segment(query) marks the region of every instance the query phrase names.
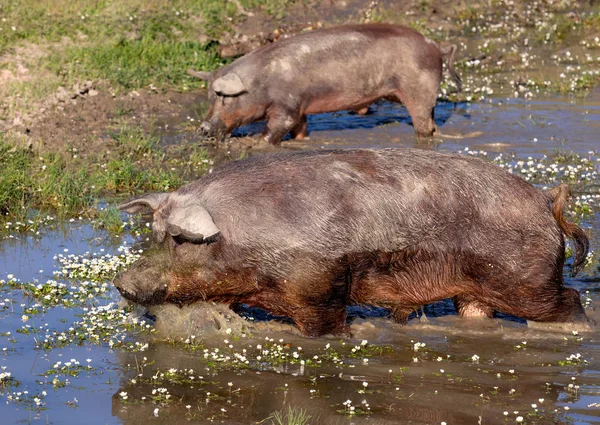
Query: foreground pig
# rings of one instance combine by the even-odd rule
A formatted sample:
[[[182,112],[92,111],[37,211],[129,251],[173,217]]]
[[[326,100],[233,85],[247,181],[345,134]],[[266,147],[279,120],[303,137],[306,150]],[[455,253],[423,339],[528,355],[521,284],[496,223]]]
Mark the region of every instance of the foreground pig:
[[[418,136],[431,137],[436,129],[433,114],[442,75],[442,61],[446,59],[448,69],[460,90],[461,82],[453,67],[453,59],[456,49],[454,45],[441,46],[410,28],[386,24],[368,24],[344,26],[304,33],[260,48],[213,73],[188,71],[192,75],[209,81],[208,93],[211,106],[201,128],[207,134],[221,137],[239,126],[266,118],[267,124],[263,137],[269,143],[278,144],[289,131],[294,138],[302,139],[306,134],[306,115],[343,110],[356,110],[364,113],[370,103],[383,98],[404,104],[410,114]]]
[[[155,246],[114,282],[124,297],[147,306],[168,302],[180,305],[204,299],[231,304],[244,303],[292,318],[303,334],[313,336],[344,331],[347,304],[366,304],[390,308],[396,321],[405,322],[409,313],[422,305],[454,296],[459,315],[491,315],[494,310],[536,321],[586,321],[578,292],[563,286],[562,270],[565,257],[563,233],[575,241],[574,273],[584,264],[589,242],[581,229],[564,220],[562,210],[569,191],[565,184],[549,191],[541,190],[491,164],[472,157],[409,149],[301,152],[259,156],[226,165],[172,193],[150,194],[120,205],[121,211],[152,213]]]

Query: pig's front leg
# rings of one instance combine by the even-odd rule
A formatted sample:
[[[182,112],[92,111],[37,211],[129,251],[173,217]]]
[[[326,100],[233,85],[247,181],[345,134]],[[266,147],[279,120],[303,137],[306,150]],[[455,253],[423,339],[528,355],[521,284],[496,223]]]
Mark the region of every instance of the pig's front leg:
[[[262,136],[266,142],[272,145],[279,145],[282,139],[287,133],[291,131],[299,124],[300,118],[297,113],[292,113],[291,111],[281,110],[277,110],[269,114],[268,122]]]

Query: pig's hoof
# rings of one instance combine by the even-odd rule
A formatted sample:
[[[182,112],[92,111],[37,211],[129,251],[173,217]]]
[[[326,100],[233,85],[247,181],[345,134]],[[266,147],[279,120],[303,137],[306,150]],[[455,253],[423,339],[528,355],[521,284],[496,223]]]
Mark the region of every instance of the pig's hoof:
[[[421,310],[422,315],[421,315],[419,319],[421,323],[429,323],[430,321],[427,317],[425,313],[424,307],[422,307]]]

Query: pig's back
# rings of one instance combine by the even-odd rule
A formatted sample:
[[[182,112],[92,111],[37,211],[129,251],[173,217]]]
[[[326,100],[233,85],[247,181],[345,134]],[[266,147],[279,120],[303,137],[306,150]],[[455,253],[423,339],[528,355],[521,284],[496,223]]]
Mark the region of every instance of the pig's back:
[[[409,28],[387,24],[370,24],[366,25],[350,25],[309,32],[291,37],[260,48],[235,61],[221,70],[222,75],[232,70],[252,87],[261,87],[281,89],[289,84],[291,92],[298,94],[309,92],[318,84],[326,92],[328,87],[346,87],[371,90],[384,84],[399,72],[410,73],[413,68],[416,73],[431,69],[437,73],[441,71],[441,56],[436,44],[419,33]]]
[[[289,153],[266,155],[228,164],[196,182],[182,188],[180,192],[197,194],[200,202],[210,213],[224,240],[255,252],[319,253],[326,258],[336,258],[349,252],[396,251],[411,246],[430,246],[440,250],[495,249],[502,245],[510,246],[527,235],[540,237],[538,243],[558,243],[562,236],[550,212],[546,197],[533,186],[495,166],[470,157],[410,149],[390,149],[386,150],[350,150]]]

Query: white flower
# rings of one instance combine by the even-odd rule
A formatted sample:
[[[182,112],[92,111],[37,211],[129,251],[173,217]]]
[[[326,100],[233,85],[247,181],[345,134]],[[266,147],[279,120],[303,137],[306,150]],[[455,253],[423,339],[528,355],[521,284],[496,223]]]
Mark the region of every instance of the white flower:
[[[472,359],[473,362],[478,362],[480,358],[477,354],[474,354],[471,359]]]
[[[516,417],[516,422],[520,422],[519,423],[523,421],[523,417],[521,416]]]

